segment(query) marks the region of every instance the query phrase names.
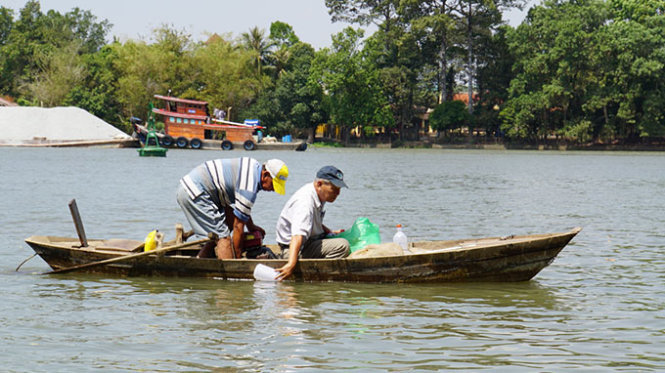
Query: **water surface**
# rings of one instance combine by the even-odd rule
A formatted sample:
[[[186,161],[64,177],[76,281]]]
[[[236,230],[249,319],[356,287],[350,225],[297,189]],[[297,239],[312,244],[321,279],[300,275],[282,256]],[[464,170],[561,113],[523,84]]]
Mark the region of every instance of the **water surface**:
[[[305,152],[277,151],[233,152],[170,150],[166,158],[139,158],[135,149],[48,149],[0,148],[0,220],[7,231],[0,238],[0,350],[4,371],[222,371],[330,371],[334,370],[375,371],[486,369],[501,371],[665,371],[665,302],[661,288],[665,278],[664,229],[665,153],[640,153],[339,149],[309,149]],[[401,222],[410,240],[431,240],[564,231],[578,225],[585,228],[552,264],[530,282],[418,285],[331,283],[265,283],[195,279],[105,277],[72,273],[60,276],[39,276],[48,267],[37,257],[15,272],[17,265],[33,253],[22,240],[33,234],[75,236],[67,203],[76,197],[88,238],[142,238],[154,228],[173,238],[175,222],[185,222],[173,196],[179,178],[202,161],[216,157],[250,155],[262,161],[279,156],[291,170],[286,196],[260,192],[253,220],[267,230],[267,242],[274,242],[274,223],[289,194],[311,180],[319,167],[332,163],[344,171],[348,186],[335,203],[327,205],[326,224],[333,228],[347,228],[361,215],[380,225],[383,241],[391,240],[394,225]]]

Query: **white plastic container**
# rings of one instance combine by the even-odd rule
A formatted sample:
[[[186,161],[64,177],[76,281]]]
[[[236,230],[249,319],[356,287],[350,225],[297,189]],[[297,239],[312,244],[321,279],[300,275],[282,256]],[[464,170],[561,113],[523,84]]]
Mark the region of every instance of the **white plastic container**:
[[[275,281],[278,274],[276,270],[268,266],[262,264],[258,264],[254,270],[253,275],[256,280],[263,281]]]
[[[404,253],[406,254],[410,254],[410,252],[408,249],[408,243],[406,234],[402,231],[402,226],[403,225],[399,224],[396,227],[397,231],[393,237],[393,242],[401,246]]]

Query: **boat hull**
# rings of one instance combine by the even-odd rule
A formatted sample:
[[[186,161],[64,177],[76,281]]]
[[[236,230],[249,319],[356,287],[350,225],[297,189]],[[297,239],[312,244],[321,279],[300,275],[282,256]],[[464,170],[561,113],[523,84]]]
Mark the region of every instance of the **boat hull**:
[[[554,260],[559,253],[581,229],[577,228],[568,232],[538,235],[447,241],[416,242],[411,244],[413,255],[334,259],[300,259],[290,279],[298,281],[334,281],[388,283],[423,283],[481,281],[526,281],[531,279]],[[173,276],[202,277],[224,279],[252,279],[255,266],[260,263],[276,268],[285,264],[286,260],[254,260],[246,259],[224,260],[196,258],[192,256],[198,249],[194,247],[189,250],[160,255],[148,255],[108,264],[84,268],[82,272],[130,276]],[[25,241],[55,270],[133,254],[131,250],[114,246],[110,241],[90,240],[87,248],[77,248],[78,241],[73,238],[42,236],[32,236]],[[137,247],[140,242],[131,241]]]

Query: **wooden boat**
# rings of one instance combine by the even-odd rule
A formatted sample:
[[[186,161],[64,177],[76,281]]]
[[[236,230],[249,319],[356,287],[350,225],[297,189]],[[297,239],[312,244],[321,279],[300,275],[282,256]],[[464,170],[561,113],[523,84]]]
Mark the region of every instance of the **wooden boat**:
[[[532,278],[553,261],[558,254],[582,228],[576,228],[566,232],[545,234],[445,241],[427,241],[410,243],[412,255],[335,259],[300,259],[291,280],[302,281],[401,282],[526,281]],[[54,270],[83,265],[105,260],[115,262],[102,265],[93,265],[80,270],[85,272],[132,276],[192,276],[225,279],[252,279],[254,268],[261,263],[277,269],[287,262],[280,259],[242,259],[224,260],[195,258],[199,245],[167,252],[162,255],[144,253],[140,254],[143,246],[141,241],[115,239],[105,240],[88,240],[86,248],[75,238],[44,236],[33,236],[26,239],[27,244]]]
[[[156,99],[164,101],[164,108],[152,108],[152,112],[163,117],[166,133],[160,139],[164,146],[176,146],[180,148],[190,147],[194,149],[201,148],[203,140],[217,139],[221,141],[221,149],[226,150],[231,150],[235,144],[241,144],[245,150],[254,150],[256,145],[253,135],[257,130],[265,129],[255,121],[248,123],[238,123],[225,120],[221,117],[209,116],[208,102],[195,100],[183,99],[169,96],[153,95]]]
[[[267,137],[261,142],[260,131],[266,129],[255,119],[249,119],[241,123],[225,120],[219,113],[217,117],[209,115],[208,102],[160,95],[154,95],[155,98],[164,102],[162,108],[151,108],[150,114],[156,114],[162,117],[164,124],[164,133],[157,133],[158,144],[165,147],[189,148],[194,149],[214,149],[231,150],[235,148],[251,151],[260,148],[264,150],[289,150],[304,151],[307,147],[306,142],[294,143],[283,143],[269,142]],[[146,143],[146,138],[149,133],[148,126],[143,126],[141,118],[131,117],[130,122],[136,135],[141,143]]]

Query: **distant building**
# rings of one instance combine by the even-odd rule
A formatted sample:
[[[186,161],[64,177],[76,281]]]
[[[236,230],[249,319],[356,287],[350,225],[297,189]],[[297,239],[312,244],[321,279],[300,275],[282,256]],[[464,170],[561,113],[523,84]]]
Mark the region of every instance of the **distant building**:
[[[465,105],[468,105],[468,101],[469,97],[468,93],[455,93],[452,98],[453,101],[461,101],[465,103]],[[474,92],[472,97],[474,104],[477,103],[480,99],[478,93]]]

